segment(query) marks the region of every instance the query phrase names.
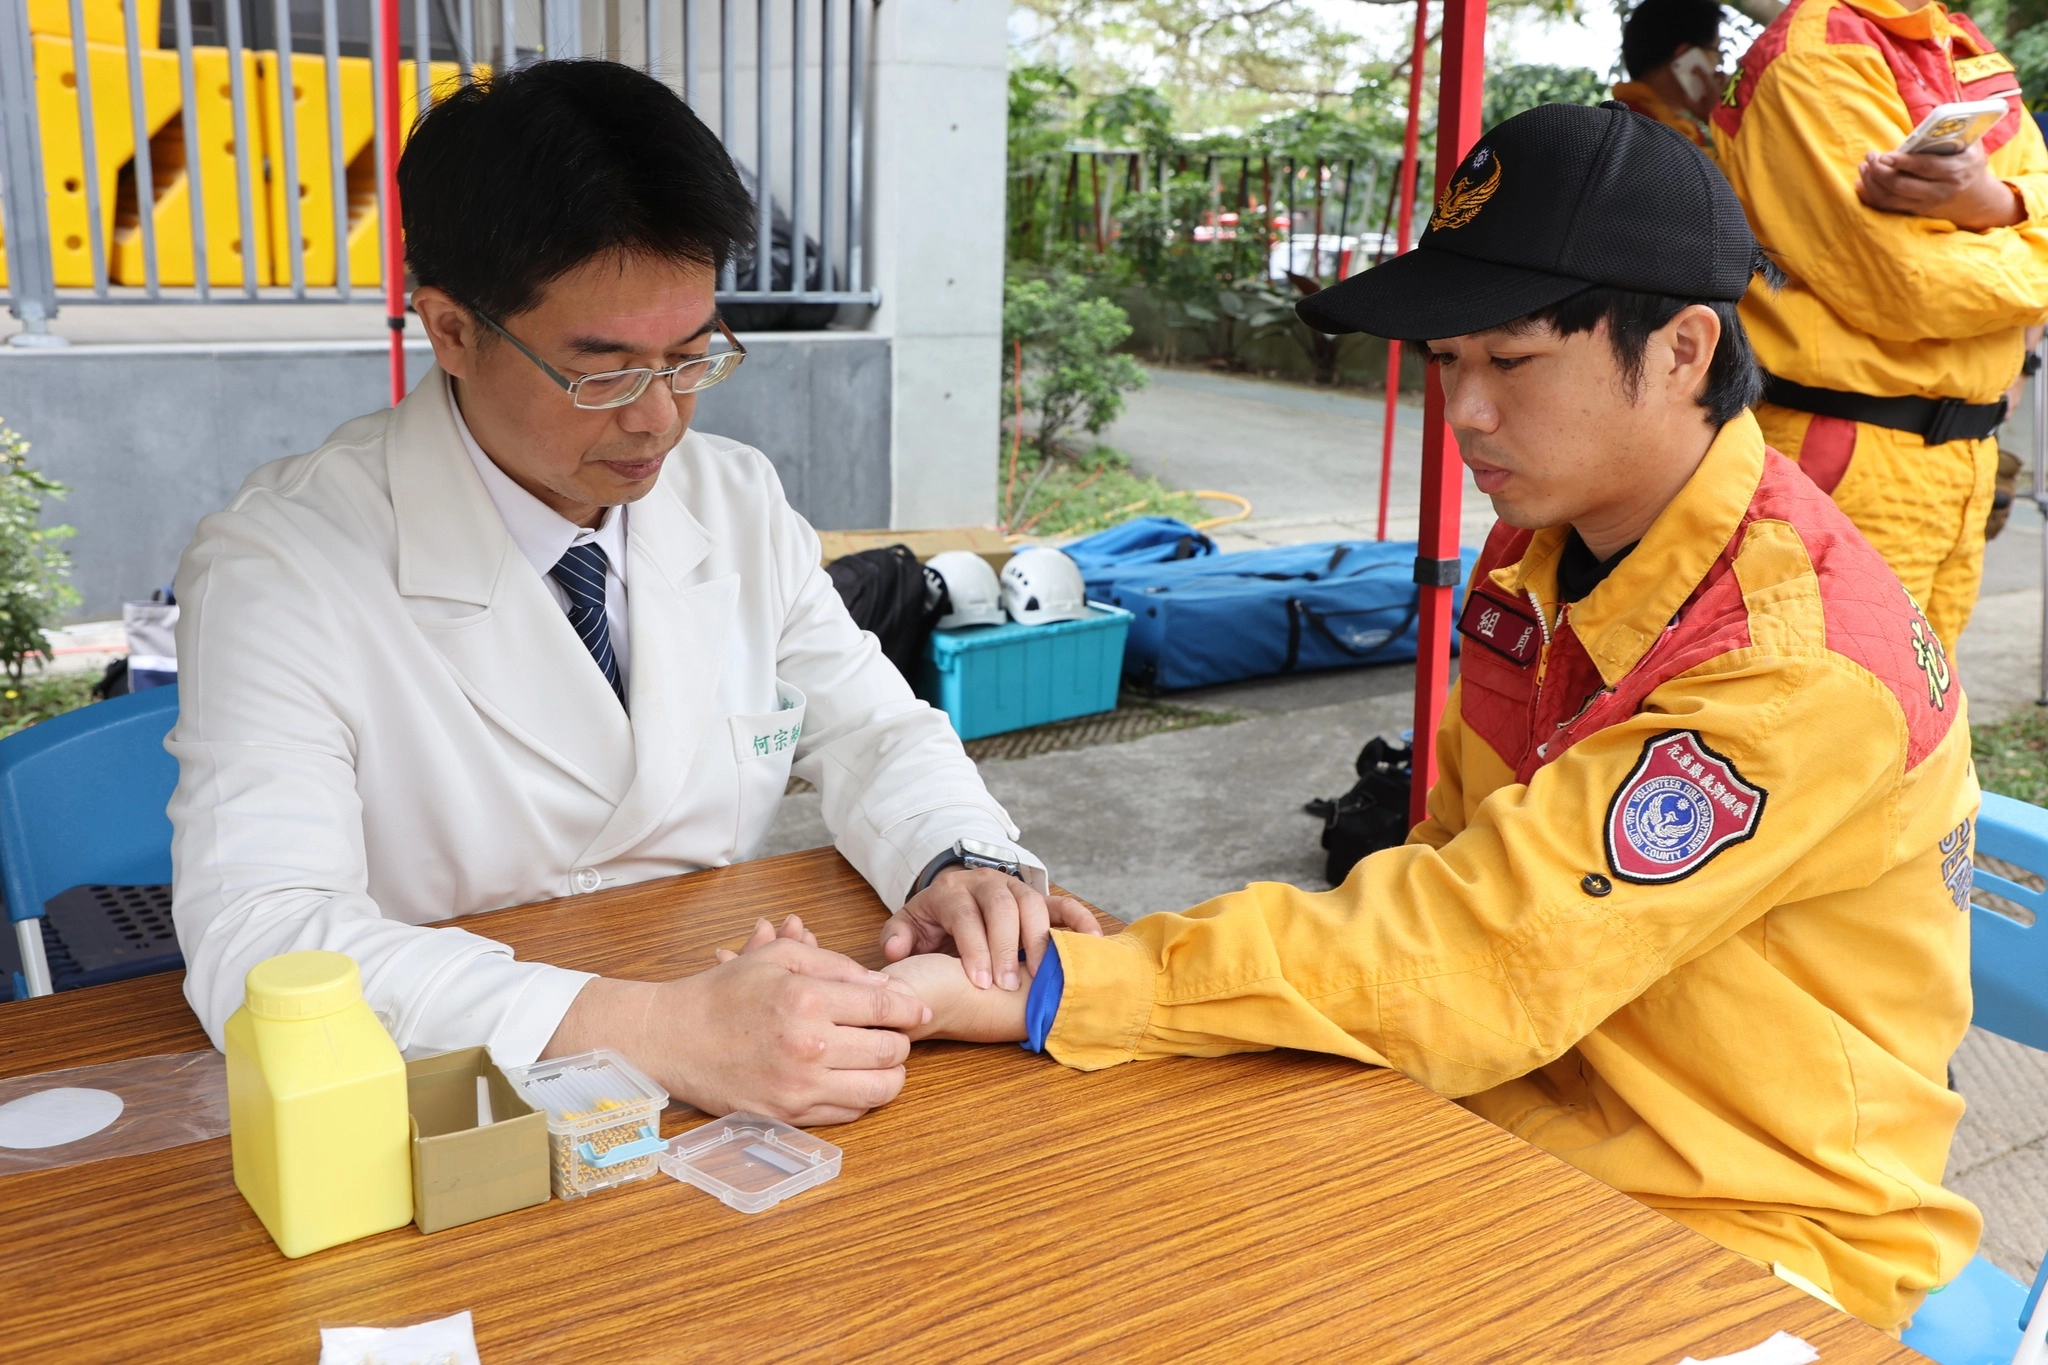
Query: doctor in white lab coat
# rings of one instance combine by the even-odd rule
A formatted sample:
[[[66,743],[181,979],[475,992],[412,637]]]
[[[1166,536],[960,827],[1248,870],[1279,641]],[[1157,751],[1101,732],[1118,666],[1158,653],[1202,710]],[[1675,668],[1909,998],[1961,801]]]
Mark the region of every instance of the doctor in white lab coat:
[[[182,773],[174,800],[175,916],[188,965],[187,997],[217,1044],[251,966],[275,953],[322,947],[357,959],[367,998],[401,1047],[416,1052],[485,1044],[503,1065],[605,1045],[621,1048],[682,1099],[712,1112],[754,1107],[806,1122],[843,1121],[894,1096],[921,1003],[788,925],[727,964],[671,983],[623,982],[516,958],[502,943],[433,921],[745,860],[760,848],[792,771],[817,786],[838,847],[893,911],[883,944],[890,958],[954,941],[976,980],[1015,989],[1020,941],[1039,953],[1049,925],[1093,929],[1085,908],[1056,897],[940,713],[923,704],[848,615],[819,564],[819,544],[760,451],[688,429],[696,390],[733,372],[744,355],[715,315],[715,277],[752,211],[715,138],[659,83],[610,63],[542,63],[454,97],[431,112],[410,143],[400,175],[415,305],[440,362],[397,408],[348,422],[315,452],[265,465],[194,536],[178,573],[181,712],[169,742]]]

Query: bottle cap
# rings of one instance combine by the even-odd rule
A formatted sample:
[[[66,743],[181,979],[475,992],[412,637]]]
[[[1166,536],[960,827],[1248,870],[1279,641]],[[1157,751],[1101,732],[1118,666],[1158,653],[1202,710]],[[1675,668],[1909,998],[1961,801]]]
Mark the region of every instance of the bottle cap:
[[[362,998],[358,964],[346,954],[328,951],[299,951],[268,958],[251,969],[245,980],[245,1004],[250,1013],[262,1018],[285,1021],[311,1019],[336,1013]]]

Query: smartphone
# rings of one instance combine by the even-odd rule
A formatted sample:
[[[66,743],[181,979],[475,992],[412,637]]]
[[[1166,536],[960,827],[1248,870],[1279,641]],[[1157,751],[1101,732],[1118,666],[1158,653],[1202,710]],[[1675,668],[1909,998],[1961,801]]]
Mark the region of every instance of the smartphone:
[[[1961,153],[1987,133],[2012,107],[2006,99],[1999,98],[1942,104],[1933,109],[1896,150],[1902,153],[1953,155]]]
[[[1669,69],[1690,100],[1697,101],[1705,99],[1710,92],[1718,92],[1723,82],[1715,54],[1693,46],[1671,60]]]

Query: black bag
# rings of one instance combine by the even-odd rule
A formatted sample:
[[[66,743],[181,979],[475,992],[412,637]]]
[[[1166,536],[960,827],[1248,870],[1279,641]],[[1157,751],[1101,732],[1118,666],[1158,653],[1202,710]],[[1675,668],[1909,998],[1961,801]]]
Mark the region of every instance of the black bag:
[[[1325,819],[1321,845],[1328,853],[1325,876],[1333,887],[1341,884],[1359,861],[1370,854],[1403,843],[1411,829],[1408,814],[1412,777],[1412,748],[1375,737],[1366,744],[1356,760],[1357,783],[1338,799],[1315,799],[1304,805],[1305,812]]]
[[[909,547],[900,544],[857,552],[840,558],[827,565],[827,572],[853,620],[861,629],[875,633],[883,652],[907,680],[915,678],[933,625],[940,613],[941,603],[928,592],[924,569]]]

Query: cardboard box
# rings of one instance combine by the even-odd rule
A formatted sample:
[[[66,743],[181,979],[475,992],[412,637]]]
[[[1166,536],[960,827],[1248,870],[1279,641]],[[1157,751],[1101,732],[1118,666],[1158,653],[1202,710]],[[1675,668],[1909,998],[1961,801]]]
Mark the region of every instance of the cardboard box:
[[[991,527],[966,527],[945,529],[821,531],[822,563],[829,564],[838,558],[864,550],[899,544],[906,545],[921,563],[944,551],[965,550],[978,554],[999,573],[1014,551],[1001,532]]]
[[[526,1102],[491,1060],[486,1049],[478,1047],[455,1051],[407,1063],[408,1107],[410,1111],[415,1224],[425,1234],[545,1202],[550,1195],[547,1117]],[[488,1083],[494,1123],[478,1128],[476,1079],[481,1074]]]

